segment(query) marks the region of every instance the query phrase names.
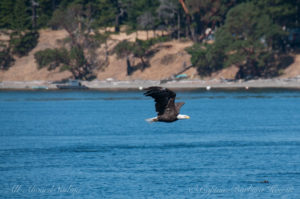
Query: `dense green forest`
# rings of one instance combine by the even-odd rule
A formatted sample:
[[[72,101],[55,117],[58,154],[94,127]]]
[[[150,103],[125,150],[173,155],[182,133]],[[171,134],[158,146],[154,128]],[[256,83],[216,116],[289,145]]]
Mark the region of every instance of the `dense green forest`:
[[[39,37],[38,30],[43,28],[60,29],[65,29],[69,36],[65,41],[68,47],[59,49],[48,49],[36,53],[35,58],[40,67],[46,67],[50,70],[60,66],[62,70],[70,70],[76,79],[89,79],[93,77],[93,68],[98,65],[105,65],[106,61],[99,63],[95,62],[95,49],[107,41],[110,35],[120,31],[120,26],[125,26],[128,33],[138,30],[144,30],[165,31],[169,33],[166,37],[148,41],[122,42],[113,51],[120,56],[125,56],[131,53],[142,60],[143,68],[147,64],[144,58],[151,46],[156,43],[171,39],[193,40],[194,45],[186,50],[191,54],[192,64],[196,67],[201,75],[208,75],[215,71],[234,64],[240,68],[236,78],[243,78],[266,77],[279,75],[281,68],[290,61],[288,54],[299,45],[292,34],[299,29],[300,9],[299,11],[300,0],[167,0],[0,0],[0,34],[9,36],[9,40],[0,40],[0,69],[5,70],[12,65],[16,56],[20,57],[28,54],[36,45]],[[98,29],[106,27],[114,27],[114,32],[105,31],[100,33]]]

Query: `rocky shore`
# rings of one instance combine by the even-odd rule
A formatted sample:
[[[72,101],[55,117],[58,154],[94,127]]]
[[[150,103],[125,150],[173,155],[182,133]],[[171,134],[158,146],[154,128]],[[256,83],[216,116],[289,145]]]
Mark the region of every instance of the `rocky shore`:
[[[91,81],[81,81],[81,84],[91,89],[104,90],[140,90],[143,88],[151,86],[161,86],[176,89],[192,89],[203,88],[208,90],[213,89],[240,89],[263,88],[279,88],[300,89],[300,76],[294,78],[280,79],[267,79],[245,80],[214,79],[206,81],[204,80],[190,80],[170,81],[165,83],[161,83],[160,81],[143,80],[123,81],[108,80],[104,81],[97,80]],[[57,83],[48,81],[4,81],[0,83],[0,89],[3,90],[54,90],[59,88],[56,87]]]

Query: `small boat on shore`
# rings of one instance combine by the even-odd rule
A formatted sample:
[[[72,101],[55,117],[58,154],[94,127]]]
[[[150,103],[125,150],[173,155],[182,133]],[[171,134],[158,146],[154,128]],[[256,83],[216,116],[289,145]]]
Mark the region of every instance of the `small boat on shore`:
[[[31,89],[36,90],[48,90],[48,87],[46,86],[32,86]]]
[[[59,89],[87,89],[89,88],[83,85],[77,80],[68,80],[68,82],[59,84],[56,84],[56,87]]]

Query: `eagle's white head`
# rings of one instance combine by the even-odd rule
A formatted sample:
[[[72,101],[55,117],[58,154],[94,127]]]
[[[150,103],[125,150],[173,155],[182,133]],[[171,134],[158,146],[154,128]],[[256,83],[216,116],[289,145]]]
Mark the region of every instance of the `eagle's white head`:
[[[180,114],[178,115],[177,116],[178,121],[179,120],[186,119],[190,119],[190,116],[186,115],[182,115]]]

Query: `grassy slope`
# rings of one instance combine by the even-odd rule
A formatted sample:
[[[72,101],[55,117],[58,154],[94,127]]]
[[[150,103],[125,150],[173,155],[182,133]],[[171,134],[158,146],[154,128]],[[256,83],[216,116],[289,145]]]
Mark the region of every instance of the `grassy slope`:
[[[175,73],[181,70],[184,62],[188,65],[190,64],[190,56],[185,52],[185,48],[193,44],[190,42],[180,42],[175,40],[154,46],[158,51],[154,56],[150,58],[150,66],[143,71],[139,70],[135,71],[130,77],[126,75],[126,59],[117,59],[115,55],[109,55],[109,65],[103,70],[96,71],[98,80],[103,80],[107,78],[113,78],[117,80],[133,80],[137,79],[150,80],[157,80],[166,78]],[[0,81],[22,81],[45,80],[50,81],[59,80],[70,77],[71,73],[66,71],[64,72],[59,72],[59,70],[52,71],[48,71],[45,69],[38,70],[34,58],[34,52],[48,48],[52,48],[59,47],[57,40],[65,38],[68,34],[62,30],[57,31],[45,30],[41,30],[40,35],[39,42],[36,48],[31,51],[27,57],[17,58],[15,64],[7,71],[0,71]],[[284,78],[300,75],[300,55],[297,55],[293,64],[284,71]],[[136,37],[136,32],[129,35],[122,33],[118,35],[113,35],[108,43],[110,50],[120,41],[126,39],[133,41]],[[210,77],[205,79],[220,78],[233,78],[237,70],[234,66],[229,68],[214,74]],[[187,74],[193,77],[197,77],[197,71],[193,68],[185,72]],[[139,31],[137,35],[139,39],[146,39],[146,32]],[[104,46],[97,51],[99,57],[104,56]],[[134,64],[138,64],[139,60],[138,59],[132,60]],[[150,32],[148,36],[152,37],[154,33]]]

